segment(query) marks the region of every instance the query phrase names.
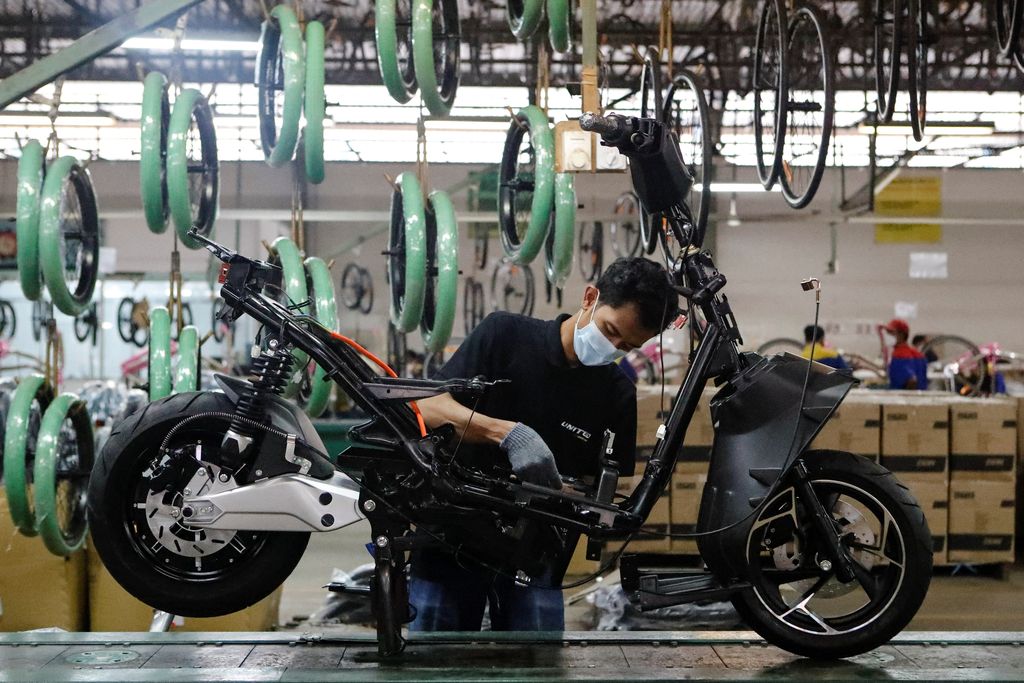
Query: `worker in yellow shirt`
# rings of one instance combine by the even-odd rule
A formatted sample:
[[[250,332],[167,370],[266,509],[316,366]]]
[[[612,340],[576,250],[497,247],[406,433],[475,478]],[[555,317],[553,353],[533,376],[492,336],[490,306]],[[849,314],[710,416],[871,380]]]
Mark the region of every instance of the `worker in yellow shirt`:
[[[849,366],[838,352],[833,348],[827,345],[824,338],[825,334],[824,330],[821,326],[809,325],[804,328],[805,346],[801,354],[805,358],[811,358],[813,349],[813,360],[839,370],[850,370]]]

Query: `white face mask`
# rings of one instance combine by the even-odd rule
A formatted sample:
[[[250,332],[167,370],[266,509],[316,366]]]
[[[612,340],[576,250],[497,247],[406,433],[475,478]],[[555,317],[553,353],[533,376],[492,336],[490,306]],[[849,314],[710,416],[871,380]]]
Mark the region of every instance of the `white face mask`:
[[[591,310],[590,321],[583,327],[574,326],[573,346],[577,357],[581,364],[588,366],[598,366],[612,363],[624,356],[625,352],[618,349],[598,328],[593,321],[593,316],[598,304],[599,296]],[[579,318],[582,319],[582,312]]]

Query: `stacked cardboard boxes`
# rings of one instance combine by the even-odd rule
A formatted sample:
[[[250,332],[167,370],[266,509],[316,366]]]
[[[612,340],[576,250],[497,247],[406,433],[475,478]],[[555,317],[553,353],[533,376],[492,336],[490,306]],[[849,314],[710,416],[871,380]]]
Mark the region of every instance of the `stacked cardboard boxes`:
[[[855,390],[850,392],[812,443],[811,449],[829,449],[854,453],[878,462],[881,449],[881,406],[877,399],[877,392],[862,390]]]
[[[933,538],[935,564],[945,564],[947,559],[949,460],[949,395],[900,395],[893,393],[879,394],[882,413],[881,464],[892,472],[908,487],[922,507]]]
[[[1016,492],[1017,406],[1015,401],[995,399],[956,400],[950,407],[949,561],[953,563],[997,563],[1013,561]]]

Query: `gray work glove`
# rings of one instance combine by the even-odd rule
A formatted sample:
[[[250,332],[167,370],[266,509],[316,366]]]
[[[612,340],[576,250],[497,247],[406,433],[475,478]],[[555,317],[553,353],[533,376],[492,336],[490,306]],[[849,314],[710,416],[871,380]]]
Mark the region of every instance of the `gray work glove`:
[[[560,490],[562,483],[551,451],[536,431],[522,423],[517,423],[499,445],[507,454],[515,474],[523,481],[538,485]]]

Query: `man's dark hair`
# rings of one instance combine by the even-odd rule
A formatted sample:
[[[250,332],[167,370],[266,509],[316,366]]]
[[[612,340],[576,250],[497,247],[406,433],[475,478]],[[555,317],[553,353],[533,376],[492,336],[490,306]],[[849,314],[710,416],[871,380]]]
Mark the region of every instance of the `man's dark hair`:
[[[912,339],[912,345],[916,347],[923,345],[927,340],[927,335],[923,334],[915,334]]]
[[[640,324],[646,329],[662,331],[678,316],[679,301],[677,292],[672,288],[667,272],[664,267],[653,261],[640,257],[627,258],[622,257],[617,259],[604,271],[595,284],[600,292],[600,303],[607,304],[615,308],[631,303],[635,305],[639,313]]]
[[[804,329],[804,333],[805,343],[809,344],[819,342],[823,340],[825,335],[825,331],[821,326],[811,325],[807,325]]]

